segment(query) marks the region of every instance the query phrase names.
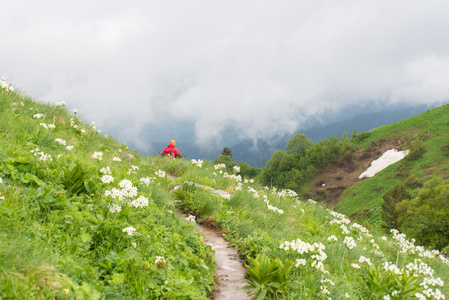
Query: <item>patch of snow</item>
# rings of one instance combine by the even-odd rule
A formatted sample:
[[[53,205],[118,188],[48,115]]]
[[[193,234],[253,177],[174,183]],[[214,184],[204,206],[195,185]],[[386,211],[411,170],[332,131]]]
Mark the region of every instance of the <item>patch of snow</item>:
[[[385,151],[382,156],[376,160],[373,161],[368,169],[364,172],[357,178],[361,179],[371,177],[375,175],[378,172],[382,170],[392,164],[402,159],[409,154],[410,150],[403,151],[399,151],[395,149]]]

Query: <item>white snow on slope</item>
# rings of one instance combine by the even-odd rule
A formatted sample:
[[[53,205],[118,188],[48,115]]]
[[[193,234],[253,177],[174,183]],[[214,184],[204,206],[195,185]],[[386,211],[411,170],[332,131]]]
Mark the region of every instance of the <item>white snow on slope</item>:
[[[394,163],[402,159],[409,154],[410,150],[403,151],[399,151],[395,149],[385,151],[382,156],[376,160],[373,161],[368,169],[364,172],[357,178],[361,179],[371,177],[375,175],[378,172],[389,166],[389,165]]]

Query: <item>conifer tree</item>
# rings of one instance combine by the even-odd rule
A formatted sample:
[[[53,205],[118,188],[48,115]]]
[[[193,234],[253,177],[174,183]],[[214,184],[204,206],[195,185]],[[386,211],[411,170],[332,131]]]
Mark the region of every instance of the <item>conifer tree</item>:
[[[233,154],[231,149],[229,147],[225,147],[222,152],[221,155],[223,155],[228,156],[232,158]]]

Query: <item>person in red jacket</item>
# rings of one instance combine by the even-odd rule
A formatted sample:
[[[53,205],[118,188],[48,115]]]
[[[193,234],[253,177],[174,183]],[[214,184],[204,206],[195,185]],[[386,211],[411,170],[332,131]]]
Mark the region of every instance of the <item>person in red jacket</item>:
[[[162,155],[168,156],[174,158],[182,158],[182,156],[178,149],[175,148],[175,141],[173,140],[171,140],[169,145],[165,148],[161,154]]]

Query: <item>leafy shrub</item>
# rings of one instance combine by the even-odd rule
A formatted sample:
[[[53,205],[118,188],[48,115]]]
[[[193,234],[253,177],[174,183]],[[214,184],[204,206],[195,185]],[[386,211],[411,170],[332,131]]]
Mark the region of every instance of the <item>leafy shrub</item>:
[[[422,187],[423,185],[423,181],[417,177],[415,176],[417,175],[411,175],[405,180],[403,184],[408,187],[414,187],[412,188]]]
[[[415,139],[411,144],[411,153],[406,156],[406,160],[410,161],[414,161],[419,159],[423,156],[426,151],[426,149],[423,141],[419,139]]]
[[[354,137],[356,140],[361,141],[366,139],[371,136],[371,132],[367,131],[368,132],[363,132],[359,134]]]

